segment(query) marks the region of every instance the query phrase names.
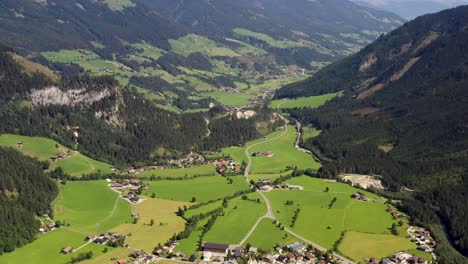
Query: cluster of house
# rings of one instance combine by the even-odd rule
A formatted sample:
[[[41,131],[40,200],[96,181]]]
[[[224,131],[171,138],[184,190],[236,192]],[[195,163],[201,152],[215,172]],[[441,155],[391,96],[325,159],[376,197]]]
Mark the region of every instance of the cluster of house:
[[[401,252],[397,253],[393,256],[393,257],[380,259],[374,258],[372,258],[368,259],[368,263],[371,264],[428,264],[428,262],[425,258],[411,255],[407,253]]]
[[[405,218],[406,217],[399,212],[399,211],[394,209],[390,207],[389,206],[386,210],[386,212],[390,213],[395,219],[401,218]]]
[[[307,250],[306,246],[298,242],[294,243],[286,246],[285,248],[277,247],[275,253],[267,253],[260,255],[258,253],[258,249],[254,247],[251,247],[246,250],[239,246],[213,243],[203,243],[203,262],[230,264],[237,264],[236,258],[249,258],[249,264],[263,264],[278,263],[317,264],[315,263],[324,264],[329,263],[323,258],[317,256],[312,252]],[[229,255],[232,259],[227,259]]]
[[[257,186],[259,186],[258,189],[263,192],[268,192],[272,190],[303,190],[304,188],[302,186],[289,184],[288,183],[284,185],[273,185],[269,184],[271,183],[270,179],[266,178],[265,178],[257,181]]]
[[[365,195],[360,193],[356,193],[351,196],[352,198],[357,200],[360,201],[367,201],[370,199]]]
[[[109,187],[115,191],[120,193],[122,198],[132,203],[139,203],[143,201],[143,200],[139,195],[143,189],[144,190],[145,190],[149,188],[149,184],[144,184],[141,180],[137,179],[132,179],[128,180],[124,180],[117,182],[113,182],[115,181],[107,180],[110,182]]]
[[[233,173],[238,174],[242,172],[242,170],[241,165],[235,162],[234,160],[222,158],[220,158],[213,161],[212,162],[215,166],[216,167],[216,171],[220,174],[223,175],[227,173]]]
[[[60,152],[55,155],[56,156],[51,156],[50,159],[51,161],[55,162],[60,160],[63,159],[67,158],[69,156],[69,152]]]
[[[42,217],[44,218],[40,220],[40,225],[39,232],[42,234],[56,229],[56,224],[47,214]]]
[[[429,231],[423,228],[419,228],[415,230],[413,229],[409,229],[408,232],[412,238],[412,242],[416,243],[418,246],[418,250],[422,250],[421,251],[433,253],[433,249],[436,245],[437,243]]]
[[[120,239],[125,238],[125,235],[118,233],[108,232],[106,232],[99,235],[100,236],[92,235],[88,235],[86,238],[87,241],[102,245],[106,244],[110,242],[114,242]]]
[[[259,152],[254,152],[252,155],[252,156],[257,157],[261,156],[268,157],[273,157],[274,153],[273,155],[273,152],[269,151],[257,151]]]

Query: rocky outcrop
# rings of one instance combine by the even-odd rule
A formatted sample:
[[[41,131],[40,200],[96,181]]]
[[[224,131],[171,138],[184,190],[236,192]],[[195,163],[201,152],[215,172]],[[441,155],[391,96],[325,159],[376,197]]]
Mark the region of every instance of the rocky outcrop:
[[[56,86],[51,86],[41,89],[31,91],[31,100],[34,106],[40,106],[56,105],[67,106],[82,106],[91,105],[96,102],[100,101],[107,97],[111,96],[114,89],[108,88],[103,89],[99,91],[89,91],[85,88],[62,90]]]

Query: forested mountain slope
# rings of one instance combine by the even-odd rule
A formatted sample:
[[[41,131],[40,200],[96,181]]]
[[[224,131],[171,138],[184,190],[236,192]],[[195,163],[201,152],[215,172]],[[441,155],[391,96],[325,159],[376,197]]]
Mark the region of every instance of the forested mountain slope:
[[[1,48],[0,55],[0,133],[12,133],[30,136],[40,136],[52,138],[70,148],[79,150],[83,154],[117,165],[123,166],[136,161],[147,162],[157,160],[163,157],[177,156],[182,153],[197,149],[211,149],[244,142],[258,137],[257,122],[271,119],[271,114],[267,111],[257,111],[255,116],[248,120],[239,120],[236,116],[226,115],[221,108],[213,108],[209,113],[177,114],[157,108],[154,104],[131,90],[122,89],[116,80],[110,77],[77,77],[66,80],[54,81],[42,74],[35,72],[28,72],[12,58],[12,49]],[[268,122],[261,128],[269,131],[274,127],[274,122]],[[217,128],[221,124],[231,133],[219,132]]]
[[[358,53],[328,67],[306,81],[282,88],[277,94],[277,98],[305,96],[344,90],[345,95],[316,110],[300,109],[292,111],[292,115],[305,123],[310,123],[325,131],[320,136],[305,143],[309,148],[314,149],[330,160],[323,168],[324,175],[333,176],[345,172],[383,175],[387,186],[394,191],[409,189],[415,190],[405,202],[407,209],[417,222],[434,227],[440,222],[446,226],[450,239],[455,247],[464,254],[468,254],[468,223],[466,219],[468,212],[468,157],[467,153],[468,145],[468,45],[468,5],[436,14],[423,16],[382,37]],[[457,258],[457,254],[440,244],[441,263],[465,263],[467,259]]]
[[[49,213],[51,201],[58,195],[58,187],[42,170],[38,162],[24,156],[15,150],[1,147],[0,150],[0,167],[2,168],[0,172],[0,209],[2,213],[0,215],[0,255],[5,252],[9,252],[34,240],[41,224],[35,219],[35,215],[40,216]]]
[[[0,42],[12,47],[28,59],[43,64],[65,77],[87,74],[96,76],[113,75],[122,86],[132,88],[159,107],[176,112],[193,111],[206,111],[212,103],[233,106],[245,106],[258,105],[282,84],[298,80],[331,62],[357,51],[383,33],[401,25],[402,19],[395,15],[361,7],[346,0],[318,1],[295,0],[255,1],[218,1],[104,0],[8,0],[0,2]]]

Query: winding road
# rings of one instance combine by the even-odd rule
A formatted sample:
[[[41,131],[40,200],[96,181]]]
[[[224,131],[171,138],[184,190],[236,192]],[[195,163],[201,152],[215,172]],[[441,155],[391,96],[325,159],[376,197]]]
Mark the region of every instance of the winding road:
[[[247,156],[248,162],[244,174],[246,180],[250,185],[250,173],[252,166],[253,160],[250,151],[253,147],[273,141],[278,139],[284,136],[288,133],[288,126],[289,122],[287,119],[280,115],[280,117],[284,122],[284,132],[277,136],[254,144],[249,146],[245,150],[245,155]],[[253,233],[262,220],[267,219],[275,220],[279,222],[275,216],[270,202],[267,196],[261,191],[257,190],[257,192],[262,198],[264,200],[268,210],[266,214],[258,219],[254,225],[249,231],[239,244],[241,246],[246,243],[249,238]],[[304,242],[311,245],[316,248],[322,251],[327,251],[326,248],[304,238],[285,227],[284,230],[291,235]],[[343,263],[348,264],[354,264],[356,263],[336,253],[333,253],[334,257],[338,259]]]

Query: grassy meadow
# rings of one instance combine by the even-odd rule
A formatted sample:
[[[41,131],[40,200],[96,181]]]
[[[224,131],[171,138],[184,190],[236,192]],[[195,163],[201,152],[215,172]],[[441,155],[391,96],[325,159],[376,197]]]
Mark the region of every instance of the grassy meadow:
[[[364,261],[364,258],[371,258],[369,257],[382,258],[391,256],[395,253],[402,251],[407,251],[411,249],[415,249],[417,246],[408,239],[403,237],[386,234],[373,234],[350,231],[344,235],[343,239],[338,248],[341,253],[357,261]],[[412,253],[418,255],[417,251]]]
[[[86,236],[80,233],[62,229],[56,230],[43,235],[39,235],[37,239],[33,242],[15,250],[13,252],[0,255],[0,263],[5,264],[32,263],[38,263],[38,261],[50,264],[60,264],[69,263],[72,257],[76,257],[79,253],[93,251],[93,258],[99,258],[103,253],[105,246],[92,243],[85,246],[76,252],[66,255],[60,253],[61,249],[65,247],[70,246],[76,249],[87,243],[84,239]],[[109,249],[110,253],[112,250],[110,247]]]
[[[78,177],[88,173],[100,172],[106,174],[111,173],[111,165],[98,161],[92,159],[83,155],[78,152],[69,149],[59,144],[55,141],[47,138],[39,137],[31,137],[8,134],[0,135],[0,146],[4,146],[13,147],[24,154],[38,159],[44,161],[50,161],[50,169],[52,170],[60,166],[67,174]],[[69,156],[56,162],[53,162],[49,159],[59,153],[66,153],[69,152]],[[23,146],[20,148],[16,146],[16,142],[22,142]]]
[[[316,161],[311,155],[298,150],[294,147],[296,139],[296,131],[294,126],[288,126],[288,132],[283,136],[277,139],[251,148],[249,153],[254,153],[260,151],[271,151],[274,155],[270,157],[261,156],[257,157],[253,157],[253,164],[251,172],[252,175],[259,174],[275,174],[284,173],[287,166],[296,166],[300,169],[317,169],[321,167],[321,164]],[[265,139],[261,139],[248,143],[247,146],[249,146],[282,135],[285,131],[278,131],[271,134]]]
[[[246,244],[250,244],[261,249],[265,251],[271,251],[278,245],[283,246],[297,241],[297,239],[289,234],[273,223],[273,220],[269,219],[263,219],[252,234],[247,241]]]
[[[138,174],[138,177],[145,177],[150,178],[148,177],[154,176],[158,178],[168,179],[179,178],[186,178],[202,176],[215,176],[219,174],[217,174],[215,166],[211,164],[204,165],[196,166],[190,168],[170,169],[149,170]]]
[[[130,223],[123,224],[111,229],[111,231],[129,235],[126,240],[126,242],[130,247],[144,250],[147,252],[151,252],[158,243],[163,244],[168,241],[173,234],[184,230],[185,222],[182,218],[175,215],[179,207],[188,206],[191,204],[187,202],[182,202],[163,200],[146,197],[147,199],[142,203],[133,205],[133,212],[138,213],[139,219],[136,224]],[[154,220],[154,224],[150,225],[151,220]]]
[[[273,109],[280,109],[303,108],[307,107],[310,108],[316,108],[322,105],[336,97],[342,95],[342,92],[336,92],[338,93],[333,93],[316,96],[307,97],[303,98],[291,99],[285,99],[275,100],[270,103],[269,107]]]
[[[228,183],[227,178],[219,176],[212,176],[208,177],[202,177],[194,179],[177,181],[171,180],[154,181],[150,182],[150,188],[144,192],[149,196],[154,192],[157,198],[169,200],[182,201],[192,201],[192,197],[196,197],[196,202],[205,202],[221,198],[232,195],[238,191],[245,190],[249,188],[243,177],[239,176],[231,177],[233,181],[232,185]]]
[[[120,198],[118,193],[114,192],[107,186],[107,182],[103,181],[85,181],[81,182],[69,182],[65,185],[60,185],[60,195],[53,205],[56,220],[60,220],[63,223],[67,223],[65,228],[86,234],[97,234],[105,231],[124,223],[131,223],[131,207],[130,203]]]
[[[204,237],[204,241],[210,242],[231,244],[235,244],[239,243],[254,225],[258,218],[266,214],[267,212],[267,208],[263,200],[258,193],[254,193],[247,195],[249,199],[254,199],[252,200],[260,199],[261,203],[253,202],[255,201],[244,200],[240,197],[228,201],[228,207],[224,209],[224,215],[218,217],[215,223]]]
[[[286,183],[303,186],[305,190],[299,191],[271,191],[266,194],[270,201],[273,207],[275,215],[285,226],[289,226],[292,222],[292,218],[296,209],[300,208],[301,210],[295,224],[291,229],[302,236],[327,248],[331,248],[345,230],[367,233],[380,234],[390,234],[390,229],[393,223],[397,222],[390,214],[385,211],[386,207],[383,200],[371,193],[365,193],[371,200],[367,202],[363,202],[352,199],[350,196],[360,190],[345,184],[328,182],[319,179],[303,176],[286,181]],[[329,205],[334,197],[337,200],[329,210]],[[285,205],[288,200],[293,201],[293,205]],[[328,186],[328,192],[325,191]]]

